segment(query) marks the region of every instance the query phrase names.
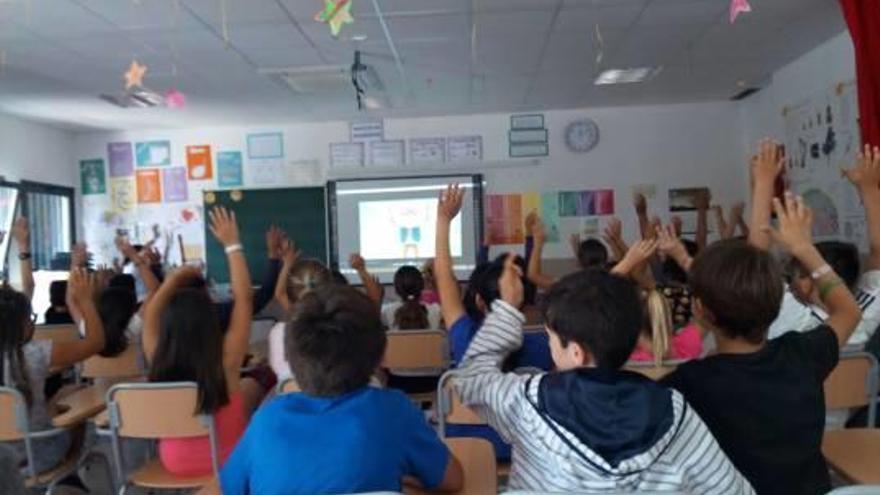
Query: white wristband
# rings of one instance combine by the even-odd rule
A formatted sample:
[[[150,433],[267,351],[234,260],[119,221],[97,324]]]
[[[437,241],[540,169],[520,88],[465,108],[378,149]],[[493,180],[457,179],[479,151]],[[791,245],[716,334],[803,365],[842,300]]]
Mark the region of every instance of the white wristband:
[[[243,247],[242,244],[238,243],[239,244],[235,244],[227,246],[224,250],[227,255],[231,254],[235,252],[243,251]]]
[[[823,276],[833,272],[832,266],[826,264],[814,270],[811,274],[812,279],[817,280]]]

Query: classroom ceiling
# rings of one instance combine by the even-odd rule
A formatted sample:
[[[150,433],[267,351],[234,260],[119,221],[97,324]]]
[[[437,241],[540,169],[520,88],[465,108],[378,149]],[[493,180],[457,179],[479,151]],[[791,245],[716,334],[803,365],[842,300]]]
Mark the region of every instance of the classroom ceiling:
[[[385,91],[368,91],[383,107],[376,115],[416,116],[724,100],[739,92],[742,86],[761,85],[774,70],[846,29],[836,0],[750,0],[754,9],[732,25],[727,20],[729,0],[352,0],[355,23],[344,27],[338,40],[312,18],[324,3],[320,0],[0,0],[0,110],[76,130],[192,127],[345,119],[358,116],[353,89],[339,81],[318,82],[308,91],[297,91],[272,72],[309,70],[318,66],[350,66],[356,48],[381,81]],[[122,75],[134,57],[149,66],[144,85],[160,93],[175,87],[187,95],[186,108],[118,109],[97,96],[123,91]],[[651,82],[620,86],[595,86],[591,84],[602,70],[643,66],[664,68]]]

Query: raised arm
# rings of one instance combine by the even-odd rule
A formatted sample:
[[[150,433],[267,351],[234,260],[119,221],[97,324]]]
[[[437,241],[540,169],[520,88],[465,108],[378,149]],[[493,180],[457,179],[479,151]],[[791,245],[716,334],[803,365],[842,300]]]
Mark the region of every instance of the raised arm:
[[[19,254],[22,291],[29,300],[32,299],[35,285],[33,276],[32,259],[32,254],[30,250],[30,233],[27,219],[24,217],[20,217],[13,223],[12,234],[13,238],[16,242]]]
[[[96,279],[94,275],[89,275],[84,268],[72,268],[68,281],[68,289],[81,313],[85,328],[85,333],[83,339],[66,342],[58,342],[53,344],[49,367],[67,367],[79,362],[99,352],[104,348],[105,340],[103,325],[95,305],[94,298]]]
[[[812,211],[804,205],[802,200],[787,192],[784,204],[775,197],[772,201],[779,223],[778,230],[771,228],[769,223],[762,228],[763,232],[786,249],[794,257],[811,273],[819,288],[819,295],[829,315],[825,323],[832,328],[837,337],[840,347],[844,346],[861,319],[861,312],[852,294],[843,282],[822,257],[813,244],[811,232],[812,226]]]
[[[649,238],[653,235],[651,231],[647,208],[647,200],[643,193],[637,193],[634,198],[634,205],[638,220],[640,233],[643,240]]]
[[[272,299],[275,293],[279,275],[282,265],[282,260],[287,240],[285,232],[278,227],[273,225],[266,233],[267,261],[267,265],[262,282],[253,299],[253,309],[254,313],[259,313]]]
[[[869,256],[867,270],[880,270],[880,147],[865,145],[863,152],[859,154],[855,166],[851,169],[842,171],[844,174],[857,189],[865,209],[869,243]]]
[[[659,241],[655,239],[644,239],[633,244],[629,249],[626,255],[612,268],[611,273],[622,276],[629,277],[643,266],[655,253],[657,249]]]
[[[72,246],[71,251],[70,275],[78,269],[85,269],[87,262],[87,249],[85,244],[81,243],[77,243]],[[83,314],[79,307],[70,284],[68,283],[65,296],[65,302],[72,320],[78,325],[83,319]]]
[[[603,238],[611,250],[615,260],[620,262],[624,258],[629,248],[622,236],[622,222],[616,218],[611,218],[603,232]]]
[[[292,308],[294,301],[289,300],[288,290],[288,286],[291,270],[298,260],[300,253],[297,249],[294,240],[287,240],[282,251],[282,263],[275,286],[274,295],[274,299],[281,307],[285,313],[289,313]]]
[[[365,261],[359,253],[352,253],[349,258],[350,267],[356,270],[366,292],[367,296],[379,306],[381,306],[383,299],[383,288],[376,278],[371,275],[367,269]]]
[[[673,226],[669,225],[664,228],[659,226],[656,232],[659,243],[657,248],[660,252],[673,259],[685,272],[689,272],[690,267],[692,263],[692,259],[688,253],[686,248],[677,235]]]
[[[715,222],[718,233],[720,239],[728,239],[732,237],[731,224],[729,224],[725,218],[723,206],[719,205],[716,205],[712,207],[715,217]]]
[[[545,275],[542,271],[542,256],[543,248],[546,242],[546,237],[545,228],[540,218],[537,216],[533,225],[531,234],[534,240],[534,247],[528,260],[527,269],[527,279],[541,289],[546,289],[552,286],[555,282],[555,278]]]
[[[781,153],[779,143],[769,139],[764,139],[759,144],[758,153],[751,159],[751,173],[753,185],[752,200],[751,226],[749,236],[749,242],[755,247],[765,250],[769,249],[771,238],[765,227],[770,225],[772,201],[774,194],[774,187],[776,179],[782,170],[785,158]]]
[[[230,278],[234,302],[231,317],[224,340],[224,368],[237,372],[248,351],[250,332],[253,310],[253,294],[251,280],[242,246],[239,239],[239,231],[234,212],[222,207],[216,207],[210,211],[210,231],[215,238],[224,248],[229,266]]]
[[[711,193],[707,191],[698,195],[696,204],[697,212],[696,242],[698,250],[702,250],[707,246],[708,240],[708,212],[711,200]]]
[[[188,265],[184,265],[169,274],[151,299],[143,304],[143,315],[142,347],[146,361],[151,362],[159,340],[161,315],[163,311],[176,291],[188,281],[199,278],[203,275],[198,268]]]
[[[451,222],[458,214],[462,206],[464,191],[460,189],[458,184],[450,184],[445,191],[441,192],[438,203],[438,209],[435,240],[435,258],[434,262],[435,282],[441,306],[441,312],[446,328],[451,328],[465,313],[465,308],[462,300],[459,286],[453,270],[453,263],[449,245],[450,229]]]
[[[128,240],[121,236],[116,236],[115,243],[117,248],[123,256],[128,258],[135,266],[146,289],[145,302],[141,307],[140,311],[142,312],[147,300],[154,296],[160,285],[160,282],[152,268],[152,263],[150,257],[150,248],[145,247],[139,252],[130,244]]]

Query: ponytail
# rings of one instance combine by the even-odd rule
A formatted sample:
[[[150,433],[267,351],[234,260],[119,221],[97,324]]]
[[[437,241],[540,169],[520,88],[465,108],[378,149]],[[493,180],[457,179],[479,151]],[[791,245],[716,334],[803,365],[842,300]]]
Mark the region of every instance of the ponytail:
[[[396,292],[403,302],[402,306],[395,311],[394,318],[394,327],[403,330],[413,330],[429,328],[428,312],[426,307],[420,303],[420,297],[425,285],[424,277],[418,269],[412,266],[402,266],[396,272],[394,278],[394,286]]]
[[[670,348],[670,339],[673,327],[670,308],[666,299],[658,290],[652,290],[647,293],[645,304],[651,331],[650,335],[655,366],[661,366]]]

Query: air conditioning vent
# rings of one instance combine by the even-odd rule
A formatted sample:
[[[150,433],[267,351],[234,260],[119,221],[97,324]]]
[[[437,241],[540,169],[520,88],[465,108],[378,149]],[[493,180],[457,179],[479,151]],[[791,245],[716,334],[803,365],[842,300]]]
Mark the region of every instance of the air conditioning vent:
[[[280,68],[267,68],[259,69],[260,74],[267,75],[280,81],[292,90],[295,94],[309,95],[335,93],[350,93],[352,89],[352,79],[350,66],[312,66],[310,67]],[[381,92],[385,90],[384,84],[376,71],[368,65],[365,70],[361,71],[358,76],[366,86],[375,91]]]
[[[121,108],[151,108],[165,105],[163,96],[145,88],[135,88],[128,92],[113,94],[100,94],[99,98],[111,104]]]

